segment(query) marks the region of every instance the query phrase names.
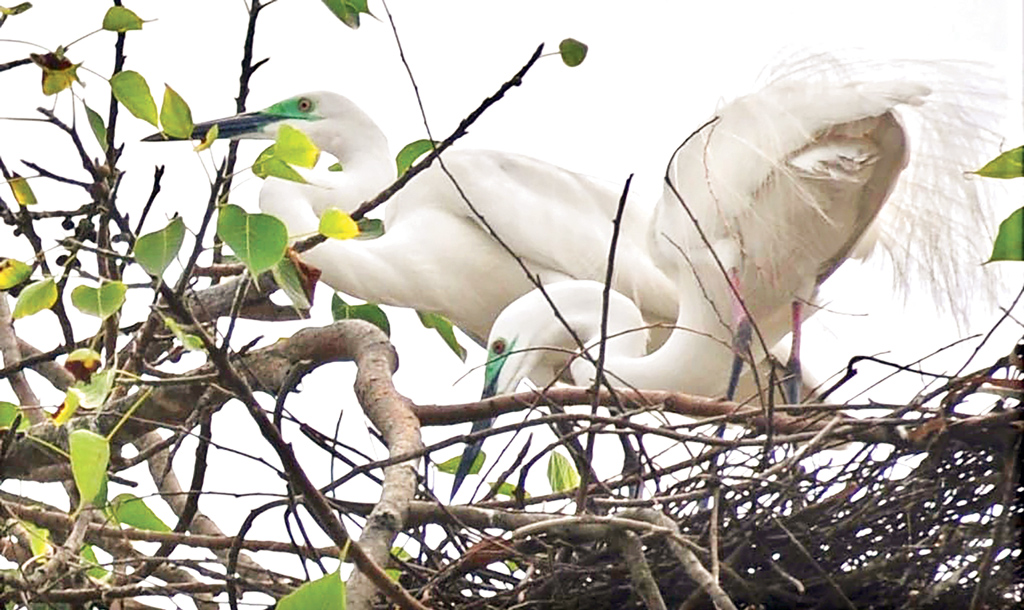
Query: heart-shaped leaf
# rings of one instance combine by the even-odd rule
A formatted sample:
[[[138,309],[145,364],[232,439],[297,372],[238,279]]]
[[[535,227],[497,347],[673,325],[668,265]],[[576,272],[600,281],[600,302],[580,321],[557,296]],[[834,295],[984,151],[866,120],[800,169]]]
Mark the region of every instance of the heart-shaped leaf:
[[[126,8],[118,6],[109,8],[103,19],[102,27],[104,30],[122,33],[131,30],[142,30],[143,20],[132,11]]]
[[[28,285],[21,291],[12,314],[12,319],[17,319],[32,315],[53,306],[56,302],[58,296],[56,285],[51,277]]]
[[[185,232],[185,226],[181,217],[176,217],[163,229],[139,237],[134,248],[135,260],[150,274],[159,278],[180,251]]]
[[[281,221],[273,216],[265,214],[249,214],[237,205],[227,205],[221,208],[218,220],[217,233],[247,267],[254,276],[274,266],[283,257],[288,241],[287,229]]]
[[[119,310],[124,303],[127,288],[125,284],[119,281],[104,281],[102,285],[98,288],[83,285],[75,288],[71,294],[72,305],[84,313],[105,319]]]

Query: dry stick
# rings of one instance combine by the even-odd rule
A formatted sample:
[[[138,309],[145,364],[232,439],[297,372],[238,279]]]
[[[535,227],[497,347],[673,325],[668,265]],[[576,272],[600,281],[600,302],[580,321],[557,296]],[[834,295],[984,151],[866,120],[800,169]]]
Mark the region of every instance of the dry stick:
[[[610,543],[618,549],[627,565],[633,584],[634,591],[643,601],[648,610],[668,610],[660,591],[643,552],[643,546],[639,536],[635,533],[627,530],[613,529],[609,537]]]
[[[277,453],[292,483],[303,494],[305,506],[313,515],[318,524],[338,547],[348,547],[350,556],[356,565],[381,591],[393,603],[407,609],[425,610],[427,609],[395,582],[349,536],[343,525],[332,510],[326,499],[309,480],[290,445],[284,439],[263,410],[246,382],[235,369],[225,352],[219,349],[181,301],[166,285],[160,285],[160,292],[174,313],[196,325],[196,331],[224,380],[226,386],[232,390],[247,409],[263,435]]]
[[[827,582],[842,601],[844,606],[850,610],[856,610],[856,606],[852,603],[829,573],[823,568],[806,548],[779,519],[773,515],[769,518],[786,534],[789,539],[799,551]]]
[[[1018,435],[1017,440],[1011,450],[1005,454],[1005,463],[1003,471],[1003,493],[1001,498],[1002,510],[1000,515],[995,520],[992,530],[992,543],[978,567],[978,580],[971,599],[970,610],[981,610],[986,607],[986,596],[987,584],[992,572],[991,568],[996,555],[1001,552],[1004,538],[1014,503],[1015,493],[1018,487],[1018,460],[1022,437]]]
[[[610,385],[605,378],[604,367],[608,334],[608,317],[612,279],[614,274],[614,266],[623,215],[633,175],[631,173],[625,183],[618,203],[613,223],[613,230],[609,247],[602,301],[599,347],[599,351],[595,366],[595,378],[592,387],[594,398],[591,404],[591,411],[595,416],[599,405],[598,397],[601,385]],[[587,468],[580,471],[581,479],[576,500],[576,514],[584,513],[591,469]],[[633,451],[628,437],[620,437],[624,455],[624,476],[628,470],[627,466],[635,466],[639,470],[639,460]],[[587,439],[585,457],[587,464],[592,464],[596,433],[589,433]]]
[[[662,531],[667,532],[666,541],[670,550],[693,581],[708,595],[719,610],[736,610],[736,607],[720,585],[717,578],[708,572],[691,549],[686,545],[690,543],[680,535],[677,523],[663,513],[655,510],[647,509],[624,511],[622,515],[630,518],[649,522],[659,527]]]

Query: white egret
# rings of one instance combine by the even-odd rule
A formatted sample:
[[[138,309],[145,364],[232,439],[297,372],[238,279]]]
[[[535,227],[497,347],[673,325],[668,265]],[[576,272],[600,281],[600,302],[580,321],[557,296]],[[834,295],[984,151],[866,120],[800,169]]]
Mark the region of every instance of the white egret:
[[[963,210],[983,206],[962,187],[951,194],[953,206],[937,218],[927,203],[898,200],[885,206],[909,160],[908,136],[895,108],[922,105],[931,92],[925,85],[895,81],[868,83],[810,83],[782,80],[728,104],[677,150],[670,161],[664,195],[658,203],[649,229],[651,249],[664,270],[676,278],[680,306],[675,330],[663,346],[650,354],[610,344],[605,362],[610,382],[616,385],[714,395],[735,390],[727,381],[735,336],[744,333],[744,325],[755,324],[766,346],[774,346],[792,329],[795,333],[790,366],[796,369],[797,335],[802,318],[797,304],[812,300],[818,287],[847,257],[870,250],[875,236],[900,229],[923,243],[904,247],[895,261],[900,269],[927,261],[952,271],[943,288],[958,281],[957,258],[963,251],[944,240],[956,235]],[[537,291],[508,306],[492,327],[483,397],[513,390],[524,376],[561,369],[576,350],[570,335]],[[585,342],[597,341],[601,307],[601,287],[590,282],[565,282],[549,287],[556,307]],[[613,329],[637,322],[621,295],[614,295],[608,321]],[[576,384],[592,384],[593,365],[578,357],[569,366]],[[480,448],[478,444],[466,448],[455,484],[457,489]],[[963,146],[962,134],[976,125],[966,123],[944,133],[953,147]],[[485,429],[491,422],[477,422],[473,431]],[[962,178],[963,166],[952,169],[955,176]],[[741,315],[736,294],[746,308]],[[937,131],[948,125],[928,125]]]
[[[303,254],[303,259],[322,270],[321,279],[336,290],[369,301],[442,314],[481,343],[488,335],[492,321],[505,306],[534,287],[515,260],[489,234],[437,162],[415,177],[385,205],[385,235],[370,241],[328,241]],[[619,192],[590,178],[525,156],[489,151],[449,150],[440,157],[463,193],[533,274],[545,283],[568,279],[603,279]],[[299,95],[259,111],[195,125],[193,137],[201,137],[216,123],[221,138],[273,139],[283,123],[303,131],[320,149],[338,158],[343,172],[303,172],[307,186],[269,178],[260,193],[260,208],[284,221],[293,236],[316,231],[319,215],[332,206],[349,212],[391,184],[397,172],[384,135],[372,120],[349,99],[327,91]],[[638,302],[651,323],[674,320],[677,306],[672,283],[647,255],[646,234],[650,214],[643,207],[627,206],[620,237],[613,287]]]

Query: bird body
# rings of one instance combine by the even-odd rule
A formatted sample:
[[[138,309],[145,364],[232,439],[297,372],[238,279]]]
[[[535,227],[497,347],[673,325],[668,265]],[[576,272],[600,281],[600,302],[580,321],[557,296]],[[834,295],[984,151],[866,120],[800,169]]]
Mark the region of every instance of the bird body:
[[[322,269],[321,279],[337,290],[373,302],[441,313],[481,343],[487,337],[492,321],[505,306],[534,287],[514,257],[501,247],[486,225],[519,257],[526,269],[543,283],[569,279],[603,280],[619,192],[593,179],[525,156],[491,151],[450,150],[396,193],[385,206],[385,234],[374,240],[324,242],[303,255],[306,261]],[[270,178],[260,193],[260,209],[283,220],[293,236],[317,231],[318,217],[331,206],[350,212],[391,184],[396,172],[383,133],[354,103],[332,92],[315,92],[288,99],[265,110],[195,125],[194,138],[218,123],[221,137],[273,138],[282,123],[302,130],[317,147],[339,159],[342,172],[301,172],[308,185]],[[651,322],[668,322],[676,317],[676,302],[672,281],[651,261],[646,244],[650,209],[627,205],[612,285],[639,303]]]

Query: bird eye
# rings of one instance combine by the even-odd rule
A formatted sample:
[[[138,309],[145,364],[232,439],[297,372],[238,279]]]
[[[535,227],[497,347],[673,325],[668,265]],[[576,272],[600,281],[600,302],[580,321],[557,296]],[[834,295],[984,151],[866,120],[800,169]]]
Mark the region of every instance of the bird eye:
[[[494,355],[499,356],[503,355],[506,350],[506,343],[504,339],[497,339],[491,343],[491,351]]]
[[[314,103],[308,98],[300,98],[297,103],[298,110],[302,112],[309,112],[313,109]]]

